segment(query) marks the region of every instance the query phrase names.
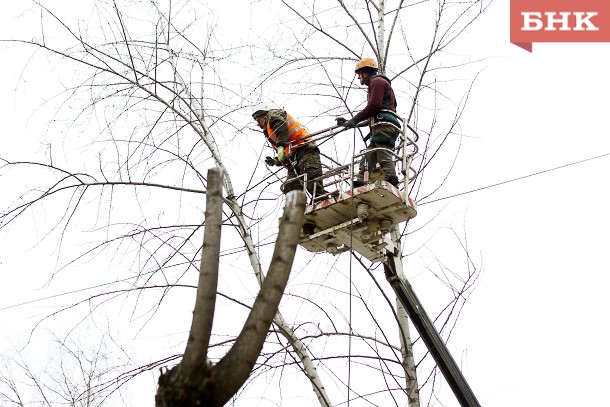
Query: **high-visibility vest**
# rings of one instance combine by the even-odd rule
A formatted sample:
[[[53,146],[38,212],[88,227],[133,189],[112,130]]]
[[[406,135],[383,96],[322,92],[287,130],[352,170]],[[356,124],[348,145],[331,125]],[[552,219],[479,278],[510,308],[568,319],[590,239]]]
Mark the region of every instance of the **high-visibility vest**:
[[[288,129],[287,145],[284,150],[287,155],[291,156],[293,151],[305,143],[309,142],[310,137],[308,137],[309,134],[306,128],[289,114],[287,114],[286,125]],[[267,123],[267,134],[273,146],[277,148],[278,138],[275,131],[271,128],[269,123]]]

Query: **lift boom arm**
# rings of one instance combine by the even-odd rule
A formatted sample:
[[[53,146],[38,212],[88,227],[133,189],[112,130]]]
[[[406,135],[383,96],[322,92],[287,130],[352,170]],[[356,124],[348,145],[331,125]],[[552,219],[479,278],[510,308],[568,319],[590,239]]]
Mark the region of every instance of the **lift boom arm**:
[[[399,277],[396,272],[395,257],[393,253],[388,252],[387,256],[387,260],[384,264],[384,269],[386,278],[392,287],[400,301],[407,311],[411,320],[444,376],[462,407],[480,407],[479,403],[441,337],[423,307],[412,288],[410,284]]]

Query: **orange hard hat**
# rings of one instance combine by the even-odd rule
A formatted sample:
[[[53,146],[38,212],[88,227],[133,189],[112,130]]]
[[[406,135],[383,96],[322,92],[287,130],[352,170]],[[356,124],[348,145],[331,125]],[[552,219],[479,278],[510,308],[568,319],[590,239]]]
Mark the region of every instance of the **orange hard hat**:
[[[373,58],[361,58],[357,63],[355,67],[355,72],[358,73],[358,71],[364,68],[369,68],[377,70],[378,66],[377,61]]]

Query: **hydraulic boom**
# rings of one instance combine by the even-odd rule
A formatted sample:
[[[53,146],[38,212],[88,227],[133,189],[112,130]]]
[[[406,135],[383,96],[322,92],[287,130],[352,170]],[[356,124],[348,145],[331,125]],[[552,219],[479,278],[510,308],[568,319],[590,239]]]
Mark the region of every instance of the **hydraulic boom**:
[[[411,320],[444,376],[462,407],[480,407],[479,403],[445,344],[423,307],[409,283],[400,278],[397,274],[394,254],[388,251],[384,267],[386,278],[392,287],[401,303],[407,311]]]

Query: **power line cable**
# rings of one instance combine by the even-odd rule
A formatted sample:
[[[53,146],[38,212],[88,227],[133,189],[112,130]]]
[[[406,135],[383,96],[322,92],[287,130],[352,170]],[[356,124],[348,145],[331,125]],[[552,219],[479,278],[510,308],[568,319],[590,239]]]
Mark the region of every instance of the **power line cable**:
[[[93,286],[86,287],[74,290],[56,294],[49,296],[35,299],[23,302],[2,307],[0,311],[2,311],[22,306],[44,301],[69,295],[90,290],[98,288],[106,287],[117,283],[126,282],[126,281],[141,277],[141,275],[137,276],[129,277],[124,279],[112,281],[113,282],[104,283]]]
[[[422,202],[418,202],[417,205],[420,206],[444,200],[476,192],[494,187],[513,182],[546,173],[583,163],[597,159],[606,157],[610,155],[610,153],[605,153],[600,155],[584,159],[537,172],[522,176],[477,188],[459,193],[440,198]]]

